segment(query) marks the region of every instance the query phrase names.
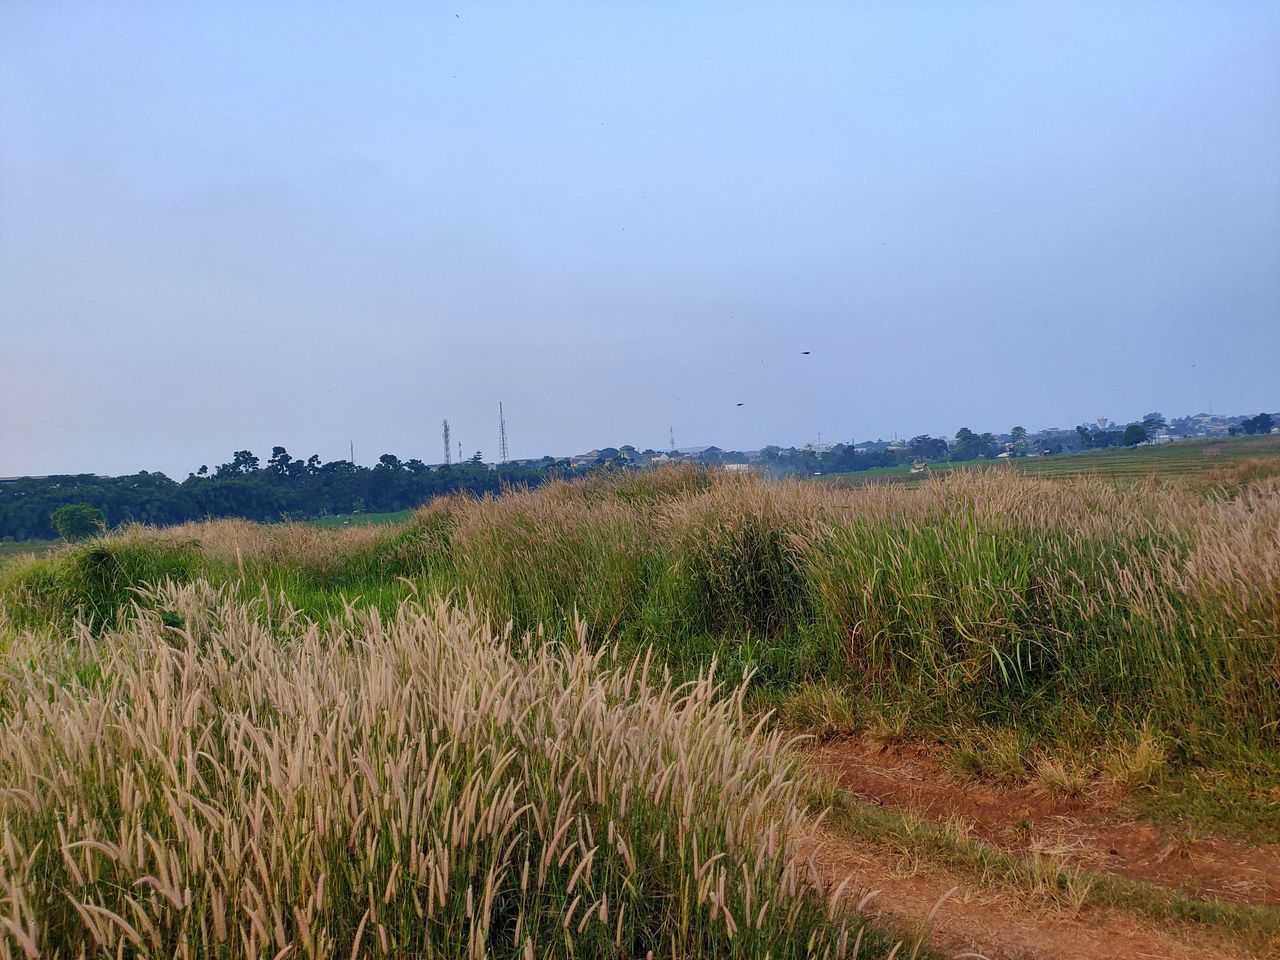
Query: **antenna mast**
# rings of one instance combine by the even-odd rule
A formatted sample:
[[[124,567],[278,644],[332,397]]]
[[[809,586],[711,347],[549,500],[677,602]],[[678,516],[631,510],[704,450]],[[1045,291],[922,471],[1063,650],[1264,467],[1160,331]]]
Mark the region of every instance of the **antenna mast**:
[[[448,420],[444,418],[442,431],[444,452],[444,463],[447,467],[452,461],[452,457],[450,439],[450,428]]]
[[[508,445],[505,419],[501,400],[499,406],[499,440],[498,463],[506,463],[508,459]]]
[[[673,426],[669,428],[669,436],[670,450],[673,451],[677,448],[675,446]]]

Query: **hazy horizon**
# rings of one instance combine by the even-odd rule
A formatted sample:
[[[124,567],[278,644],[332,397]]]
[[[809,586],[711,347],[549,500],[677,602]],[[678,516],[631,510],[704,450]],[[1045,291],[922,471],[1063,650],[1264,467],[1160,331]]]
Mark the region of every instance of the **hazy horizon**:
[[[0,9],[0,475],[161,470],[177,478],[247,447],[264,460],[275,443],[298,455],[372,463],[384,452],[438,462],[443,417],[465,449],[494,457],[501,399],[515,459],[630,443],[642,448],[710,444],[733,449],[974,429],[991,432],[1207,411],[1247,414],[1280,408],[1280,6],[1262,3],[1042,6],[1002,4],[767,6],[436,5],[375,7],[13,4]]]

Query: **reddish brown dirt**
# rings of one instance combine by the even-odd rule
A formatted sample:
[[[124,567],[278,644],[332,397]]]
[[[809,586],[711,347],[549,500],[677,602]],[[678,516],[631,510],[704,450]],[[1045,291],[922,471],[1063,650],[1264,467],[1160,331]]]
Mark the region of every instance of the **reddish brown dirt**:
[[[1280,906],[1280,844],[1252,846],[1216,839],[1177,842],[1143,821],[1124,816],[1113,797],[1097,794],[1075,799],[1058,797],[1032,786],[997,786],[985,783],[958,782],[941,766],[939,749],[926,745],[882,746],[858,739],[821,745],[809,751],[817,770],[861,798],[937,820],[962,820],[978,838],[1008,851],[1028,853],[1036,849],[1085,868],[1179,889],[1193,896]]]
[[[1116,960],[1132,958],[1167,960],[1205,960],[1209,958],[1247,958],[1255,955],[1244,948],[1192,930],[1169,931],[1115,912],[1091,910],[1079,915],[1060,911],[1009,892],[985,889],[968,880],[928,866],[906,865],[884,852],[859,846],[849,839],[827,835],[810,857],[820,883],[832,889],[844,883],[846,894],[857,903],[871,891],[877,891],[862,909],[915,936],[928,935],[934,947],[958,957],[983,957],[992,960]],[[899,953],[911,957],[910,949]]]

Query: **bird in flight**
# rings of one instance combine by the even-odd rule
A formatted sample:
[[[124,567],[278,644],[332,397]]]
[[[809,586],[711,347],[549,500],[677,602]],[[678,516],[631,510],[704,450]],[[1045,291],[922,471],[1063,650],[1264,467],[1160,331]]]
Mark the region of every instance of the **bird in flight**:
[[[802,351],[802,355],[811,355],[811,351],[805,350],[806,351]]]
[[[744,405],[744,403],[743,402],[739,402],[735,404],[737,405],[735,406],[740,407]]]

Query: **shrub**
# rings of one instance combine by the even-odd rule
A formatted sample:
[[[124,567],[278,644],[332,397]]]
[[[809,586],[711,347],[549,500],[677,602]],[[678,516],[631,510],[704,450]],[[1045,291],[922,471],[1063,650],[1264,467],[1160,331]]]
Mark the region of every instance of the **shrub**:
[[[50,516],[50,522],[57,534],[64,540],[69,542],[83,540],[104,532],[106,528],[106,518],[104,512],[89,504],[80,503],[76,504],[65,504],[55,509]]]

